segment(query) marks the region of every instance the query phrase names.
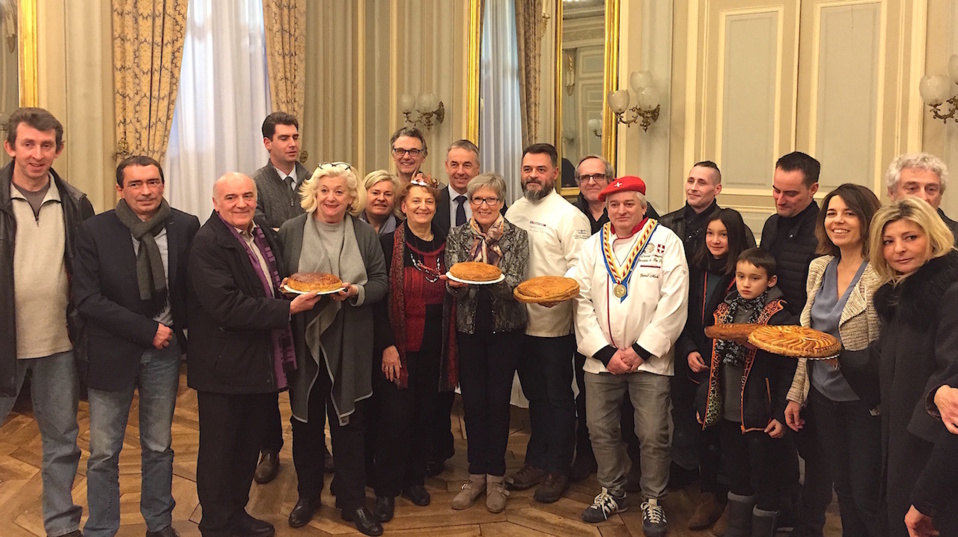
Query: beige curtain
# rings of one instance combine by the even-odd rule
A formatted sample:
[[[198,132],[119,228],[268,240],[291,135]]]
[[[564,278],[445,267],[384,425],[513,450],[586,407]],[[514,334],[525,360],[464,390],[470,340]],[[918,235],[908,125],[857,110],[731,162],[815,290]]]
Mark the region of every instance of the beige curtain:
[[[522,138],[523,148],[534,143],[539,122],[539,102],[541,42],[545,27],[542,20],[543,0],[515,0],[515,11],[518,53]]]
[[[131,154],[143,154],[162,161],[167,146],[176,98],[184,45],[188,0],[112,0],[113,49],[117,148],[113,157],[120,159]]]
[[[263,0],[264,19],[266,40],[267,63],[269,78],[272,110],[290,113],[302,119],[305,96],[306,16],[306,0]]]

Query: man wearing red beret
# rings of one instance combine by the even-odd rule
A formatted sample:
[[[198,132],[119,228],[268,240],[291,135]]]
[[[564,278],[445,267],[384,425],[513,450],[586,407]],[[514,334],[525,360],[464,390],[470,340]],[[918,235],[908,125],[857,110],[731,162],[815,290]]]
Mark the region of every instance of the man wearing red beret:
[[[634,406],[635,433],[639,439],[640,451],[643,530],[648,537],[664,536],[668,527],[664,510],[660,503],[666,492],[670,463],[669,406],[670,379],[673,374],[673,346],[682,331],[687,317],[688,269],[681,240],[671,231],[646,216],[645,183],[638,177],[628,176],[615,179],[599,193],[606,205],[610,221],[583,245],[574,276],[580,286],[575,320],[578,351],[585,355],[586,412],[591,440],[598,464],[597,477],[602,490],[582,516],[586,522],[600,522],[625,509],[625,487],[628,461],[619,433],[620,403],[627,393]]]

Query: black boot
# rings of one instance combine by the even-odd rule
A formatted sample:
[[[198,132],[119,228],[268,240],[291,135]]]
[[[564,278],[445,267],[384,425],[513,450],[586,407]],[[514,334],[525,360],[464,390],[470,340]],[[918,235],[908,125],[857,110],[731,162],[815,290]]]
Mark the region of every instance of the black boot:
[[[753,508],[752,525],[751,537],[775,537],[776,531],[776,523],[779,513],[778,511],[766,511],[757,507]]]
[[[728,527],[724,537],[751,537],[751,526],[753,510],[756,501],[754,496],[743,496],[729,492],[728,495]]]

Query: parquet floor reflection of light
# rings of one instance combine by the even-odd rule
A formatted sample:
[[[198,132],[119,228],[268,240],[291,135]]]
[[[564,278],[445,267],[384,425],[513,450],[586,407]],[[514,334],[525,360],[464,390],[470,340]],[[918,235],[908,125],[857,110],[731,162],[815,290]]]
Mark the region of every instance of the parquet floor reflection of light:
[[[505,513],[493,514],[485,510],[483,501],[464,511],[452,511],[449,503],[468,478],[466,448],[461,406],[458,399],[453,411],[453,427],[456,438],[456,453],[441,476],[427,479],[426,486],[433,498],[430,506],[418,507],[401,497],[396,500],[396,517],[385,525],[385,535],[435,537],[487,536],[492,537],[558,536],[637,537],[643,536],[639,495],[631,495],[627,502],[629,510],[599,525],[582,523],[579,515],[591,502],[599,488],[594,476],[572,485],[561,500],[548,506],[532,500],[533,490],[511,492]],[[44,537],[41,507],[41,439],[31,411],[28,394],[24,394],[0,428],[0,537]],[[277,479],[266,485],[253,484],[248,512],[273,523],[279,537],[304,537],[359,534],[351,523],[342,521],[327,488],[331,477],[327,475],[322,507],[308,526],[292,530],[285,521],[297,498],[295,472],[292,465],[288,398],[284,393],[280,400],[284,419],[286,440],[281,456],[281,468]],[[200,536],[197,524],[202,516],[195,488],[195,472],[198,443],[198,418],[195,392],[187,387],[183,370],[173,425],[174,467],[173,491],[176,502],[172,523],[182,537]],[[142,537],[147,530],[139,512],[140,466],[137,401],[135,397],[120,462],[121,526],[118,537]],[[684,529],[697,497],[696,484],[688,489],[671,493],[664,501],[670,524],[669,537],[707,537],[711,532]],[[88,404],[81,400],[78,415],[80,433],[78,442],[83,453],[74,487],[74,500],[86,510],[87,494],[85,478],[89,444]],[[514,408],[507,460],[510,473],[521,466],[528,435],[527,412]],[[829,509],[826,536],[840,536],[841,532],[835,501]],[[366,489],[372,506],[373,491]]]

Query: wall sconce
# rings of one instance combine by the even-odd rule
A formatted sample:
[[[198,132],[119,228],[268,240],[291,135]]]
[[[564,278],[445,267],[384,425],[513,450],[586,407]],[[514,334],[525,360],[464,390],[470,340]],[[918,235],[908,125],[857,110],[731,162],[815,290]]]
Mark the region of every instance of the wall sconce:
[[[958,113],[958,94],[952,89],[948,89],[952,82],[958,85],[958,55],[951,55],[948,64],[948,70],[949,76],[939,75],[926,75],[921,78],[919,86],[919,91],[923,100],[930,108],[935,119],[942,120],[946,125],[950,118],[957,123],[956,113]],[[943,114],[940,107],[945,103],[949,104],[949,110]]]
[[[569,49],[563,51],[563,82],[567,95],[571,96],[573,94],[575,86],[576,70],[575,60],[577,49]]]
[[[576,131],[574,127],[565,127],[562,131],[562,135],[561,140],[564,144],[568,145],[572,145],[575,141],[576,137]]]
[[[651,83],[651,74],[647,71],[633,72],[630,77],[630,84],[637,97],[637,105],[629,109],[630,94],[626,88],[609,94],[609,106],[615,114],[618,123],[624,124],[628,127],[642,119],[640,125],[645,132],[658,119],[660,111],[657,94]],[[631,117],[625,118],[626,112],[631,112]]]
[[[587,123],[587,127],[590,132],[595,136],[601,138],[602,134],[602,119],[590,119]]]
[[[435,94],[429,93],[424,93],[415,97],[409,94],[403,93],[399,99],[399,107],[405,118],[406,124],[420,126],[430,131],[434,124],[433,119],[435,119],[435,124],[441,124],[444,120],[445,113],[444,105]],[[416,115],[415,120],[411,117],[414,112]]]

